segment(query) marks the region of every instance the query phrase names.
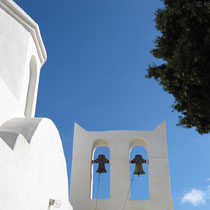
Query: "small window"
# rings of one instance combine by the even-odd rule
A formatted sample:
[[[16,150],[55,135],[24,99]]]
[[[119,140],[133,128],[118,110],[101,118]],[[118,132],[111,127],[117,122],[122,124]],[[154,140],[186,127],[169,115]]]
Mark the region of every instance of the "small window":
[[[96,172],[99,164],[95,163],[91,166],[93,167],[92,176],[92,199],[109,199],[110,197],[110,163],[106,163],[105,165],[106,173],[102,173],[99,175],[100,174]],[[102,147],[97,147],[94,152],[93,157],[94,157],[93,160],[96,160],[100,154],[101,154],[105,155],[106,159],[110,160],[110,150],[109,148],[105,146],[100,146]]]
[[[145,174],[135,175],[133,175],[135,168],[135,164],[130,164],[130,184],[131,182],[133,177],[133,180],[130,191],[130,196],[131,200],[149,200],[149,175],[148,166],[147,162],[142,164]],[[139,146],[136,146],[132,148],[130,152],[130,160],[132,160],[136,157],[135,156],[140,154],[141,155],[143,159],[148,160],[148,156],[147,152],[143,147]]]

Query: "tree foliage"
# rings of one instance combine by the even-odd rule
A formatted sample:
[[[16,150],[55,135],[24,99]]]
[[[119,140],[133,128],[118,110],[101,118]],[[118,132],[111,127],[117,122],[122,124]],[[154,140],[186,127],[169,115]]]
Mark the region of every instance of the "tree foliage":
[[[158,9],[155,14],[156,28],[161,32],[161,36],[156,37],[155,41],[156,45],[154,49],[150,50],[153,56],[164,60],[164,62],[160,65],[153,64],[148,67],[146,77],[151,78],[153,77],[163,88],[166,91],[174,96],[175,101],[172,107],[180,113],[178,125],[188,128],[195,127],[200,134],[209,133],[210,131],[210,1],[180,0],[164,0],[165,6],[163,9]]]

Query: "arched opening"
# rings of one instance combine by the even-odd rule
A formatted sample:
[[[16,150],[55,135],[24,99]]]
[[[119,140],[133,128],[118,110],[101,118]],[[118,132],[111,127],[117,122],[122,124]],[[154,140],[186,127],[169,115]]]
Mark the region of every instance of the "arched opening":
[[[25,117],[32,117],[34,109],[33,104],[34,106],[34,100],[36,88],[37,76],[37,65],[36,60],[34,56],[32,56],[30,61],[29,70],[29,79],[27,95],[26,99],[25,112]]]
[[[92,186],[91,193],[91,198],[94,199],[109,199],[110,197],[110,163],[106,163],[105,165],[106,173],[97,173],[97,172],[99,165],[100,164],[95,163],[93,164],[92,165],[92,181],[91,188]],[[93,152],[93,155],[92,160],[96,160],[99,156],[100,154],[105,155],[105,158],[109,160],[110,160],[110,150],[108,146],[100,146],[96,148],[95,148]]]
[[[133,200],[149,200],[149,173],[148,164],[146,163],[142,163],[142,168],[144,173],[145,171],[145,174],[134,174],[136,164],[134,163],[132,164],[131,162],[130,167],[130,183],[132,183],[130,190],[130,199]],[[148,155],[146,150],[141,146],[135,146],[131,148],[130,153],[130,159],[132,162],[136,162],[135,159],[137,156],[135,156],[140,154],[144,160],[148,160]]]

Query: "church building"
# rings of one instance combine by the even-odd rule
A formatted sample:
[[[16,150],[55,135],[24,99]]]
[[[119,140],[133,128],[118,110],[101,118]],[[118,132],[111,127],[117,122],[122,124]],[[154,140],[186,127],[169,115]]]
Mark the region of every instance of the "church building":
[[[166,134],[165,121],[150,131],[87,131],[75,123],[73,145],[73,155],[71,175],[70,192],[69,196],[67,168],[61,139],[58,131],[52,120],[45,118],[36,118],[35,115],[37,95],[41,70],[47,58],[46,50],[40,32],[38,24],[12,0],[0,0],[0,164],[1,168],[0,177],[0,210],[51,210],[55,209],[66,210],[174,210],[173,203],[171,199],[171,193]],[[107,172],[107,166],[109,167],[110,179],[109,198],[103,199],[93,196],[94,166],[98,167],[97,172],[100,175]],[[148,166],[148,180],[149,196],[148,200],[132,200],[130,195],[132,180],[145,175],[144,166]],[[132,149],[138,145],[144,148],[148,154],[147,158],[138,153],[131,159],[130,154]],[[94,157],[95,150],[100,147],[107,147],[111,153],[109,157],[102,152],[98,157]],[[131,176],[130,169],[132,164],[135,169]]]

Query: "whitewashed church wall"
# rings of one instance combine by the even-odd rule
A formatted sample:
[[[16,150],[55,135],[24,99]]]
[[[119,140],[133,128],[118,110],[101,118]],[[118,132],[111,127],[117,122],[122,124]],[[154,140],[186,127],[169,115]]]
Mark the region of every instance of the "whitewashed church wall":
[[[49,205],[49,201],[56,200],[57,203],[61,203],[60,210],[72,210],[69,200],[67,170],[62,144],[59,133],[51,120],[39,118],[33,118],[35,113],[37,94],[39,82],[40,70],[47,57],[45,49],[40,33],[38,25],[12,0],[0,0],[0,165],[1,169],[0,178],[0,210],[53,210],[55,206]]]
[[[24,90],[26,90],[26,84],[24,84],[24,81],[27,76],[26,74],[27,68],[27,64],[26,59],[28,51],[30,33],[21,25],[3,10],[0,7],[0,59],[0,68],[1,66],[0,73],[0,113],[1,117],[0,120],[0,124],[4,122],[5,120],[10,119],[14,116],[23,116],[25,110],[21,106],[21,100],[23,96]]]
[[[49,207],[49,199],[55,199],[61,201],[61,207],[58,209],[65,210],[73,210],[69,203],[68,192],[68,180],[67,175],[66,162],[60,137],[56,128],[52,121],[48,119],[28,118],[17,118],[7,122],[0,127],[0,164],[1,168],[0,179],[0,209],[9,210],[47,210],[54,209],[53,207]]]
[[[0,0],[0,105],[0,125],[7,120],[11,119],[14,117],[34,117],[39,77],[40,69],[46,58],[46,53],[42,41],[37,44],[40,37],[39,31],[35,33],[38,29],[38,25],[20,8],[11,0]],[[36,69],[36,78],[30,74],[30,70],[33,65],[31,65],[31,60],[33,56],[36,64],[34,65]],[[34,90],[28,90],[29,85],[30,87],[29,81],[35,82]],[[44,53],[44,58],[40,59],[41,55]],[[32,94],[27,94],[29,92],[33,92]],[[40,53],[41,49],[43,53]],[[29,99],[26,98],[29,95]],[[33,77],[31,81],[31,76]]]

